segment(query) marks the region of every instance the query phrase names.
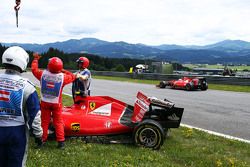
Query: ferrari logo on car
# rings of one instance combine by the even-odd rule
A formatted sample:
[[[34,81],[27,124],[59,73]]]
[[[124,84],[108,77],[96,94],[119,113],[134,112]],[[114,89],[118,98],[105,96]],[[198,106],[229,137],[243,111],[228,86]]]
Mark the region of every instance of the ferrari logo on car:
[[[92,110],[94,110],[96,106],[96,103],[94,102],[90,102],[89,104],[89,108]]]
[[[97,108],[98,109],[93,110],[90,112],[88,113],[91,114],[96,115],[107,116],[111,116],[111,113],[112,103],[110,103],[105,105],[104,105]]]

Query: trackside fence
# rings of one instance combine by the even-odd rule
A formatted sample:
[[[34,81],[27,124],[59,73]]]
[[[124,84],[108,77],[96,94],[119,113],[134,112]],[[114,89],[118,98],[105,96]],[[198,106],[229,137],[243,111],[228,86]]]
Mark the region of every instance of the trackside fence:
[[[221,76],[201,75],[182,75],[168,74],[148,73],[135,73],[121,72],[101,71],[91,71],[92,75],[106,76],[121,77],[136,79],[149,80],[156,80],[160,81],[164,80],[166,81],[174,79],[178,79],[184,76],[191,77],[204,77],[206,78],[208,83],[219,84],[235,85],[250,86],[250,77],[239,77],[235,76],[233,77]]]

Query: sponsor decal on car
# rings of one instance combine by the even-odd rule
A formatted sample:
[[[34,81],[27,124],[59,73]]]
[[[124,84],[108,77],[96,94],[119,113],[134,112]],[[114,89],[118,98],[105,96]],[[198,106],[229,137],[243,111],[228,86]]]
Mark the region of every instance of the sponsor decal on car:
[[[105,127],[109,129],[110,127],[111,129],[112,123],[111,121],[107,121],[104,125],[105,125]]]
[[[71,130],[74,132],[79,132],[80,130],[80,123],[71,123]]]
[[[145,114],[148,110],[149,109],[150,101],[149,101],[147,96],[146,96],[140,92],[138,92],[136,101],[135,102],[134,111],[135,111],[133,115],[132,120],[134,122],[140,122],[143,118]]]
[[[146,102],[139,99],[137,99],[136,101],[136,105],[137,104],[144,110],[148,110],[149,106],[149,105],[145,103]]]
[[[90,110],[94,110],[96,107],[96,103],[94,102],[90,102],[89,105]]]
[[[89,114],[97,115],[106,116],[110,116],[111,114],[111,103],[104,105],[90,112]]]

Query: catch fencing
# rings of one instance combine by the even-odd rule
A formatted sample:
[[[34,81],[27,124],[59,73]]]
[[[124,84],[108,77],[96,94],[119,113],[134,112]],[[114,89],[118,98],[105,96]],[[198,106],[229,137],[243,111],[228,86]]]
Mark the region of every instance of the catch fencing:
[[[101,71],[91,71],[92,75],[106,76],[121,77],[136,79],[149,80],[156,80],[160,81],[164,80],[166,81],[176,79],[178,79],[184,76],[189,77],[204,77],[206,78],[208,83],[216,84],[220,84],[235,85],[250,86],[250,77],[244,77],[230,76],[232,77],[226,76],[221,76],[201,75],[191,75],[169,74],[149,73],[135,73],[121,72]]]

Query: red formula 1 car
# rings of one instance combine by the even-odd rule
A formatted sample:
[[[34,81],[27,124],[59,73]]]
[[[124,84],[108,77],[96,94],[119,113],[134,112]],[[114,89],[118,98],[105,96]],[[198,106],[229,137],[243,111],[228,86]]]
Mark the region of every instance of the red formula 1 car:
[[[194,90],[199,89],[204,91],[208,89],[208,85],[206,79],[203,77],[196,77],[192,78],[186,77],[184,77],[178,80],[162,81],[157,85],[156,86],[161,88],[165,88],[166,86],[170,86],[170,88],[180,89],[184,89],[190,91],[190,90]]]
[[[73,105],[69,107],[64,107],[62,113],[65,126],[65,137],[71,137],[108,136],[112,136],[122,134],[129,136],[132,141],[138,145],[154,149],[159,149],[162,145],[169,128],[179,128],[184,109],[175,107],[173,103],[167,100],[160,100],[153,97],[149,98],[140,92],[138,92],[134,107],[111,97],[105,96],[89,96],[85,97],[77,96]]]

